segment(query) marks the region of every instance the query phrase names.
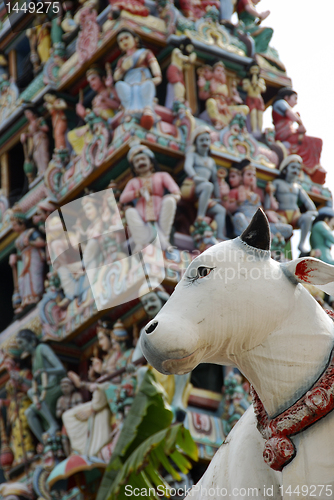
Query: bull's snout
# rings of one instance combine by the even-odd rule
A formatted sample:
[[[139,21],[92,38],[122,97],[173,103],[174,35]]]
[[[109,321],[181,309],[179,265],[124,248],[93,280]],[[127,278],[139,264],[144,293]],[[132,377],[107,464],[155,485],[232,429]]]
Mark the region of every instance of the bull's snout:
[[[148,335],[153,333],[157,327],[158,325],[158,321],[154,319],[155,320],[150,321],[146,327],[145,326],[145,331]]]

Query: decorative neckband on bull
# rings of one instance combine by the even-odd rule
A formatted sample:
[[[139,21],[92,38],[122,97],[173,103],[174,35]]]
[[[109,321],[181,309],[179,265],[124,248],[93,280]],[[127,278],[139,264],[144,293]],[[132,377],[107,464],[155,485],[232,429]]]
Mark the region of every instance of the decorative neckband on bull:
[[[257,427],[266,442],[263,454],[264,460],[273,470],[282,471],[285,466],[292,461],[296,454],[296,449],[290,437],[295,435],[303,431],[325,416],[334,409],[334,349],[333,349],[326,369],[309,391],[291,406],[279,415],[273,418],[269,418],[263,405],[258,395],[253,387],[251,387],[254,409],[257,420]]]

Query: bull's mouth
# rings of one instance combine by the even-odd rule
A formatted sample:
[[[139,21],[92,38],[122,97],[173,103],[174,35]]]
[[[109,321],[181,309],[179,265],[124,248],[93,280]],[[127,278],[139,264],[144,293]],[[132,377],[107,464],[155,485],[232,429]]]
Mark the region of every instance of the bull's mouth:
[[[198,347],[194,352],[187,356],[182,358],[175,358],[166,360],[162,362],[162,367],[165,372],[172,374],[176,374],[180,375],[188,373],[192,370],[199,364],[201,355]]]

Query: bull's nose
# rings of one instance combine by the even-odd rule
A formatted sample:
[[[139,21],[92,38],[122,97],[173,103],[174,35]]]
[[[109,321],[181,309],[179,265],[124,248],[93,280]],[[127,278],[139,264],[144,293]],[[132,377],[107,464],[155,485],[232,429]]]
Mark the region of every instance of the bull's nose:
[[[146,326],[145,330],[146,334],[150,334],[154,332],[154,331],[158,325],[158,321],[157,320],[153,320]]]

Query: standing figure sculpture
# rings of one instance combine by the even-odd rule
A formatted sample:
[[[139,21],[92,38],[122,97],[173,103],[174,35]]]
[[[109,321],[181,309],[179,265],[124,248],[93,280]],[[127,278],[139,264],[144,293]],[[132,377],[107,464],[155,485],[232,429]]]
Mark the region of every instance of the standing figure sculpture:
[[[31,356],[33,381],[32,386],[28,391],[28,395],[33,403],[30,406],[25,412],[30,428],[38,440],[43,443],[43,435],[46,431],[50,437],[54,437],[59,428],[56,418],[56,406],[58,398],[62,395],[60,384],[60,380],[67,374],[62,364],[51,348],[46,344],[39,342],[35,333],[28,329],[18,331],[16,341],[19,348],[25,354]],[[48,429],[44,428],[46,422]]]
[[[256,134],[260,134],[262,132],[263,120],[263,113],[265,110],[264,102],[261,94],[266,91],[266,85],[264,79],[260,75],[260,67],[256,62],[252,62],[248,70],[248,76],[242,81],[243,89],[247,92],[246,103],[250,111],[250,117],[251,131]]]
[[[155,162],[155,157],[153,152],[145,146],[141,145],[135,145],[130,150],[127,158],[134,171],[136,177],[128,182],[123,192],[120,197],[120,203],[125,204],[136,201],[135,208],[130,207],[125,211],[126,220],[136,246],[134,251],[137,251],[154,240],[155,229],[157,230],[163,250],[168,248],[170,235],[176,209],[176,204],[180,197],[180,191],[178,186],[171,176],[165,172],[154,172]],[[164,195],[166,189],[170,194]]]
[[[301,157],[297,155],[290,155],[281,162],[279,169],[281,173],[280,177],[273,181],[273,192],[278,202],[278,208],[277,212],[282,222],[290,224],[294,227],[301,228],[301,233],[298,248],[301,253],[307,253],[306,238],[311,228],[313,220],[317,215],[316,207],[308,195],[297,181],[301,172],[303,161]],[[303,204],[307,211],[301,215],[299,204]]]
[[[44,254],[45,241],[39,231],[34,228],[28,228],[26,217],[22,212],[20,207],[17,205],[13,207],[11,218],[12,227],[19,235],[15,241],[15,246],[18,253],[10,255],[9,263],[12,268],[13,274],[14,286],[13,303],[16,313],[20,313],[28,305],[37,303],[41,298],[44,288],[44,274],[45,252]]]
[[[47,133],[49,132],[49,128],[46,122],[38,113],[35,107],[30,105],[25,107],[24,114],[29,123],[28,128],[28,132],[22,133],[20,139],[24,149],[25,162],[24,169],[30,183],[35,177],[37,172],[38,177],[46,171],[50,159],[49,148],[49,139]]]
[[[226,211],[224,207],[219,204],[220,198],[220,188],[217,176],[217,168],[215,162],[210,156],[210,147],[211,143],[210,130],[207,126],[200,126],[195,129],[192,139],[194,150],[187,153],[185,162],[184,169],[189,178],[185,181],[192,183],[192,192],[189,197],[190,198],[195,196],[198,200],[197,220],[202,220],[207,214],[215,219],[217,226],[217,238],[222,240],[226,239],[225,232],[225,225]],[[214,195],[214,200],[211,196]]]
[[[173,110],[173,102],[185,103],[186,99],[186,91],[184,73],[184,69],[195,62],[196,58],[196,53],[192,51],[194,47],[189,43],[182,51],[182,47],[176,48],[172,51],[171,62],[167,70],[166,76],[168,81],[166,100],[165,106]]]
[[[56,417],[60,420],[64,412],[78,405],[83,403],[83,399],[81,393],[75,389],[73,382],[67,377],[63,377],[60,382],[60,387],[63,395],[57,400],[56,413]],[[66,456],[69,456],[71,452],[71,448],[65,427],[63,425],[62,432],[62,445]]]
[[[273,121],[275,128],[275,139],[284,143],[288,148],[290,154],[298,154],[302,159],[303,169],[310,177],[313,182],[320,184],[324,184],[326,176],[326,171],[320,166],[320,158],[322,150],[322,139],[305,135],[306,129],[299,114],[292,110],[296,106],[298,97],[297,93],[292,88],[284,88],[279,90],[276,101],[274,102],[272,112]],[[293,126],[295,122],[299,125],[296,131]]]
[[[259,24],[269,16],[270,12],[269,10],[260,13],[256,10],[256,6],[261,0],[237,0],[236,8],[239,20],[239,27],[253,38],[255,45],[255,53],[263,53],[267,51],[269,43],[273,35],[273,29],[259,26]]]
[[[137,118],[142,127],[148,130],[152,127],[155,121],[154,104],[154,100],[156,92],[155,87],[161,83],[162,79],[160,66],[152,51],[141,47],[139,37],[133,32],[126,28],[122,28],[117,36],[117,41],[120,49],[124,54],[119,59],[114,73],[115,87],[123,108],[126,119]]]
[[[324,207],[318,210],[318,215],[313,222],[310,237],[311,255],[329,264],[334,265],[334,259],[331,252],[331,248],[334,243],[334,237],[333,233],[334,229],[334,210],[330,207]]]
[[[53,134],[55,145],[55,151],[58,152],[66,150],[66,140],[67,122],[67,118],[64,110],[68,108],[65,100],[61,98],[57,98],[54,94],[45,94],[44,97],[45,104],[44,105],[51,115],[52,121]]]

